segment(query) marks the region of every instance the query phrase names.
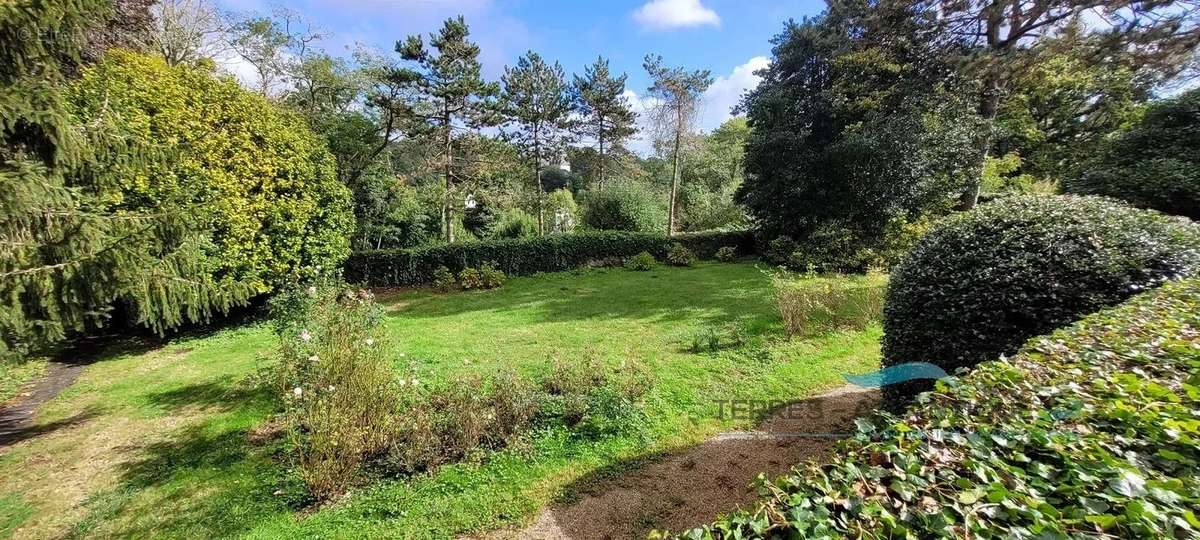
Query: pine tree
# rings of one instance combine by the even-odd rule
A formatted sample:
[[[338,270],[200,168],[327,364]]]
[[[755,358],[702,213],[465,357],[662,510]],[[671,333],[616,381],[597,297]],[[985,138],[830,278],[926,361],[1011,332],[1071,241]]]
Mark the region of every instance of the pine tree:
[[[67,72],[79,63],[88,30],[108,16],[110,3],[103,0],[79,0],[0,4],[0,146],[0,356],[20,355],[48,346],[71,335],[103,326],[115,304],[126,305],[139,323],[160,332],[190,320],[201,320],[246,299],[249,292],[238,286],[213,283],[205,266],[209,243],[204,226],[190,209],[189,194],[181,190],[150,213],[123,208],[117,195],[120,178],[146,173],[148,162],[171,157],[129,145],[114,123],[102,120],[84,125],[72,123],[63,94]]]
[[[584,77],[575,76],[572,90],[576,108],[583,118],[580,133],[596,140],[598,157],[597,168],[597,188],[602,189],[605,179],[606,163],[615,149],[620,149],[625,141],[636,132],[635,124],[637,116],[631,109],[627,99],[624,95],[627,74],[615,78],[610,74],[608,61],[602,57],[598,57],[595,63],[585,68]]]
[[[542,181],[542,165],[549,160],[564,153],[569,136],[571,104],[562,67],[556,62],[552,65],[547,64],[537,53],[531,51],[519,59],[516,67],[506,67],[502,80],[504,86],[503,101],[508,123],[516,126],[516,131],[505,131],[505,136],[520,148],[527,159],[531,162],[538,207],[538,234],[545,234],[545,191]]]
[[[672,235],[675,231],[683,142],[691,127],[700,97],[714,81],[709,70],[688,71],[681,67],[670,68],[663,65],[663,57],[656,55],[646,55],[644,67],[653,81],[648,93],[658,99],[660,104],[655,112],[655,123],[660,131],[659,136],[667,142],[671,149],[672,163],[672,178],[668,206],[668,217],[667,234]]]
[[[459,17],[446,20],[439,34],[430,36],[430,50],[419,35],[411,35],[396,44],[396,50],[404,60],[416,64],[416,69],[401,68],[393,74],[393,78],[416,92],[413,114],[424,119],[427,123],[417,134],[439,138],[445,191],[442,210],[445,241],[454,242],[454,212],[464,196],[455,189],[462,179],[456,178],[454,130],[470,132],[497,123],[499,84],[483,81],[479,59],[480,48],[468,39],[469,29],[463,18]]]

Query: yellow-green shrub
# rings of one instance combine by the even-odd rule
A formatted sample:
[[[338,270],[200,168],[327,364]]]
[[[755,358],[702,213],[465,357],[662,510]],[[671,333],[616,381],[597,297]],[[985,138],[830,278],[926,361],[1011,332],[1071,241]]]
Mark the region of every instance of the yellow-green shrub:
[[[110,51],[101,63],[87,67],[68,93],[72,112],[83,124],[102,118],[116,125],[136,147],[155,148],[167,157],[146,173],[129,176],[102,195],[114,208],[143,209],[155,207],[162,195],[183,186],[193,190],[207,208],[215,246],[211,255],[214,275],[233,278],[265,292],[293,276],[309,276],[339,266],[348,254],[348,238],[354,226],[348,190],[336,179],[334,161],[324,144],[298,116],[279,109],[263,97],[241,88],[233,79],[218,77],[207,67],[169,66],[161,59],[126,51]]]

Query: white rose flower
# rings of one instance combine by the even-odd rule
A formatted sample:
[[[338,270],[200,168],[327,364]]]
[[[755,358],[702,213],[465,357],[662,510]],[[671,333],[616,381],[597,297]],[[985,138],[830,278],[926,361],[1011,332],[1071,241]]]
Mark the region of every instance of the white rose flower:
[[[297,397],[301,397],[303,393],[303,389],[301,387],[297,387],[293,389],[293,395]]]
[[[311,340],[312,336],[310,332],[306,329],[303,329],[299,335],[299,337],[302,341],[307,342]]]

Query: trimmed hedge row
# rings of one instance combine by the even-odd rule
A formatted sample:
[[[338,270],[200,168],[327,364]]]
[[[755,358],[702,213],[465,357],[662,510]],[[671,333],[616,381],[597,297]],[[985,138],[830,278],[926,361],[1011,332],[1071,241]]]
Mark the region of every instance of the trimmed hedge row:
[[[902,419],[884,414],[873,422],[860,420],[856,435],[842,443],[833,462],[823,466],[810,464],[760,488],[764,498],[752,511],[735,513],[678,538],[1197,538],[1200,532],[1200,385],[1200,279],[1170,283],[1044,337],[1032,339],[1012,358],[985,363],[961,379],[946,378]]]
[[[433,282],[435,270],[443,265],[454,272],[492,262],[507,275],[514,276],[568,270],[593,265],[619,264],[627,258],[646,251],[662,259],[674,243],[679,242],[702,258],[713,258],[719,249],[726,246],[733,247],[742,255],[754,254],[755,250],[754,233],[746,231],[685,234],[669,237],[654,234],[609,231],[554,235],[537,238],[514,239],[439,245],[412,249],[364,251],[352,254],[345,266],[345,278],[352,283],[374,286],[416,285]]]

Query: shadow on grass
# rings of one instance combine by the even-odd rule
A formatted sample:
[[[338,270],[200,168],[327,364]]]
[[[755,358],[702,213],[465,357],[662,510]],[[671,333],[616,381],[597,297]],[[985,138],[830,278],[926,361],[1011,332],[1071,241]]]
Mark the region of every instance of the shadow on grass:
[[[123,465],[119,487],[87,500],[88,516],[74,527],[70,538],[101,536],[129,538],[172,537],[210,538],[232,537],[251,529],[264,519],[287,508],[273,493],[281,481],[279,470],[271,460],[273,447],[252,445],[243,429],[216,429],[202,425],[185,429],[170,440],[149,445],[143,451],[143,458]]]
[[[70,417],[60,420],[43,424],[27,425],[15,422],[11,425],[7,422],[5,417],[0,417],[0,448],[16,444],[25,440],[55,432],[59,430],[73,427],[84,423],[102,414],[97,408],[91,407]]]
[[[213,407],[223,410],[229,410],[236,407],[245,407],[248,403],[261,402],[265,403],[268,398],[265,390],[254,387],[248,384],[238,384],[231,386],[212,381],[192,384],[161,392],[154,393],[147,396],[148,402],[164,409],[176,410],[188,407]]]

